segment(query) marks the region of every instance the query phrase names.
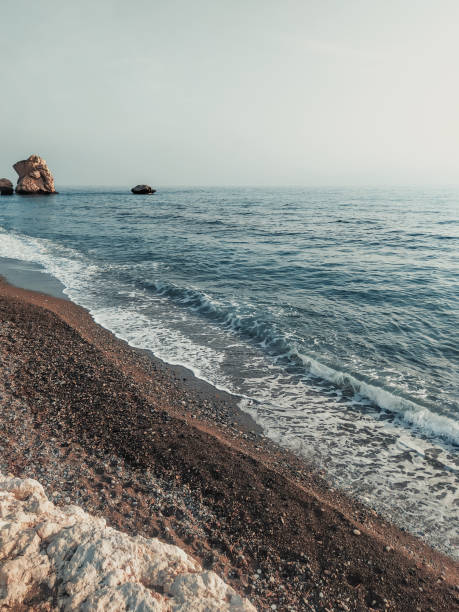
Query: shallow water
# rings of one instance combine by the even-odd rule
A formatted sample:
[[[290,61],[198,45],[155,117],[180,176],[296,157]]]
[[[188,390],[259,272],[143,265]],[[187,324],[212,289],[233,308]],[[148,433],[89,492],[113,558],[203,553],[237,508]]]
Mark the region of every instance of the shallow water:
[[[459,269],[459,192],[450,190],[378,189],[193,189],[163,189],[153,196],[138,197],[116,191],[61,189],[59,197],[3,198],[0,203],[0,256],[35,262],[62,282],[69,297],[89,309],[97,321],[137,347],[147,348],[166,361],[188,366],[200,377],[243,398],[241,403],[279,443],[296,449],[328,470],[329,479],[443,550],[457,555],[459,460],[458,291]]]

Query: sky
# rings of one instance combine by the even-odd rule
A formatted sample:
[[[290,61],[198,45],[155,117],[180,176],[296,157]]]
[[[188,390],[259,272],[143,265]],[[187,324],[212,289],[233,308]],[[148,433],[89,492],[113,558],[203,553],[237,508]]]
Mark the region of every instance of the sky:
[[[104,0],[1,0],[0,80],[0,176],[16,180],[11,164],[35,152],[46,159],[58,185],[244,185],[338,186],[343,185],[459,185],[459,1],[453,0]]]

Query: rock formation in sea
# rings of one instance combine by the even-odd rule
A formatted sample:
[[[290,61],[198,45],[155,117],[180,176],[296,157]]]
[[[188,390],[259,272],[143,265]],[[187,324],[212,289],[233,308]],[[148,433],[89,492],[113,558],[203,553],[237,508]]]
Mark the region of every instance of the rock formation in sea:
[[[21,194],[51,194],[56,193],[54,183],[54,178],[47,165],[46,161],[37,155],[32,155],[25,160],[19,161],[12,166],[19,176],[16,188],[16,193]]]
[[[12,195],[14,191],[12,182],[9,179],[3,178],[1,179],[0,180],[0,195],[4,196],[5,195]]]
[[[156,190],[151,188],[149,185],[143,184],[139,184],[131,189],[131,192],[135,194],[151,194],[156,192]]]
[[[255,612],[253,605],[238,594],[212,571],[203,571],[201,566],[181,549],[154,539],[127,535],[107,526],[104,519],[89,515],[77,506],[58,507],[49,501],[42,486],[36,480],[7,477],[0,475],[0,609],[82,610],[139,610],[155,612],[226,612]]]

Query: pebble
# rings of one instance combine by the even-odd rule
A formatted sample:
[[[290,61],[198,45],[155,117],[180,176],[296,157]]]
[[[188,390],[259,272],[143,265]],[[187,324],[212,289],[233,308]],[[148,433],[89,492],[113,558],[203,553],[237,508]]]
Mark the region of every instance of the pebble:
[[[361,534],[360,530],[356,529],[354,529],[353,532],[354,535],[358,536],[362,535]]]

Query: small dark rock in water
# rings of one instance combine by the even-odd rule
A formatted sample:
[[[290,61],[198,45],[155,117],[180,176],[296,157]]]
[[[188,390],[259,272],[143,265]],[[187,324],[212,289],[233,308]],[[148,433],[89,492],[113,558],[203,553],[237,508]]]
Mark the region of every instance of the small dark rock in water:
[[[150,194],[155,193],[156,190],[151,188],[149,185],[143,184],[141,184],[136,186],[131,189],[131,192],[135,194]]]
[[[5,178],[1,178],[3,179],[0,179],[0,195],[13,195],[14,191],[13,185],[11,181]]]

